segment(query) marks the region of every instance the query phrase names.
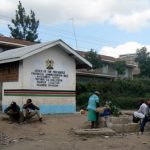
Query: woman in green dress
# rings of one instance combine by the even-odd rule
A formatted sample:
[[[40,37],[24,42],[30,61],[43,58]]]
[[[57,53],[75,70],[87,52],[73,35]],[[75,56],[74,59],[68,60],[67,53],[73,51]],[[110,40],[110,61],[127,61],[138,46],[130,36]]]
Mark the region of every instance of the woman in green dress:
[[[87,109],[88,111],[88,121],[92,122],[91,123],[91,128],[97,127],[96,126],[97,121],[98,123],[99,113],[96,112],[96,108],[99,107],[100,100],[99,99],[100,92],[96,91],[95,90],[94,94],[93,94],[89,97]]]

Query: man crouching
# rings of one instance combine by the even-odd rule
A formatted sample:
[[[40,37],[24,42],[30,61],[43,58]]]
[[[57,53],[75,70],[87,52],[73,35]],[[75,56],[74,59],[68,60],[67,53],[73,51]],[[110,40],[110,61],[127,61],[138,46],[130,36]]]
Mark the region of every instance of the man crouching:
[[[26,121],[27,118],[30,118],[36,115],[37,115],[37,116],[40,122],[41,120],[42,122],[42,116],[40,112],[40,108],[33,104],[31,99],[27,99],[26,104],[23,105],[23,112],[24,120],[22,121]]]
[[[15,103],[17,102],[12,102],[4,111],[9,117],[10,123],[14,123],[12,122],[17,121],[19,124],[20,122],[21,116],[20,107]]]

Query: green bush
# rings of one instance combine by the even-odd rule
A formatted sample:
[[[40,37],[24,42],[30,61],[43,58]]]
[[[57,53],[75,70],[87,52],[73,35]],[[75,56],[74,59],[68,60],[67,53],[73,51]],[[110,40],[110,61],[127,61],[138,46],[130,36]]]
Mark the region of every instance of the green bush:
[[[87,83],[78,83],[77,86],[77,98],[76,100],[77,104],[77,108],[79,108],[79,109],[83,107],[85,108],[87,106],[88,98],[92,93],[93,92],[96,90],[101,92],[100,101],[101,99],[101,104],[104,104],[106,100],[110,99],[113,103],[115,105],[121,108],[122,109],[136,109],[137,107],[137,102],[141,99],[145,99],[145,101],[149,99],[150,99],[150,80],[137,80],[119,79],[119,80],[107,82]]]
[[[91,94],[92,93],[86,92],[84,92],[78,95],[77,96],[77,101],[76,102],[77,106],[77,110],[84,109],[86,109],[88,103],[88,99]]]

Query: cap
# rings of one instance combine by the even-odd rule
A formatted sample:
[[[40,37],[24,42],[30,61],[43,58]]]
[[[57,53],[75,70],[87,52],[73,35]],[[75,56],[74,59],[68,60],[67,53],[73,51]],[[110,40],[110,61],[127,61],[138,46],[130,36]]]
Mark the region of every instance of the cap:
[[[16,105],[16,102],[12,101],[11,105]]]
[[[98,91],[93,92],[96,94],[100,94],[100,92]]]

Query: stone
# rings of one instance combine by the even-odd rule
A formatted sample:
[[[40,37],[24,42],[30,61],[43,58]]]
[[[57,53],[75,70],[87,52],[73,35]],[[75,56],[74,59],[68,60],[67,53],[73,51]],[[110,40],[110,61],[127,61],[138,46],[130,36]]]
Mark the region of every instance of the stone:
[[[45,135],[45,133],[44,132],[40,132],[39,135]]]
[[[2,132],[0,132],[0,145],[9,145],[10,143],[14,143],[15,142],[14,139],[11,138],[7,135]]]
[[[147,142],[142,142],[142,144],[147,144]]]

